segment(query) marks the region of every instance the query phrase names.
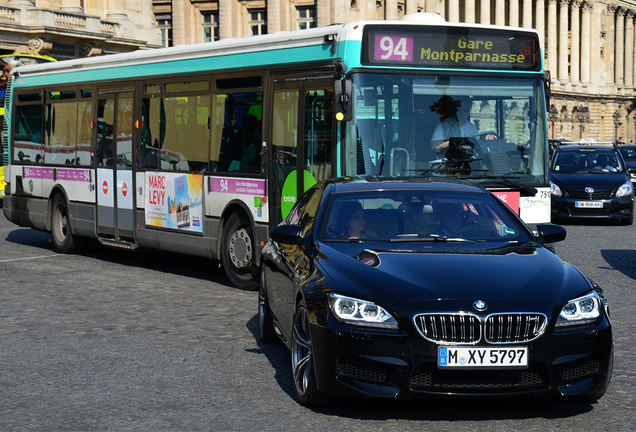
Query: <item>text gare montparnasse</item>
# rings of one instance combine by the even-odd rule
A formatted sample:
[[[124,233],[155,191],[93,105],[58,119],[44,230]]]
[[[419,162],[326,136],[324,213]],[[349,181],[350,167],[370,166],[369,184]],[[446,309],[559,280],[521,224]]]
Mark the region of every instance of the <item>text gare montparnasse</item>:
[[[459,38],[457,41],[457,47],[449,49],[437,49],[430,47],[426,48],[422,47],[420,51],[420,59],[424,61],[434,61],[456,63],[476,63],[507,64],[524,64],[527,60],[527,56],[520,53],[507,53],[497,52],[496,45],[494,42],[486,40],[473,40],[465,38]]]

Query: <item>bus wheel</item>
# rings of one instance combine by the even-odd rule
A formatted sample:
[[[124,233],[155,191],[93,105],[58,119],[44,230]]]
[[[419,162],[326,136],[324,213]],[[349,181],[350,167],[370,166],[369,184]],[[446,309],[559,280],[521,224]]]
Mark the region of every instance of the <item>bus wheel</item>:
[[[73,235],[71,229],[71,223],[66,202],[63,196],[58,194],[54,198],[52,203],[51,226],[51,235],[54,248],[61,253],[78,253],[83,249],[86,243],[86,239],[82,237]]]
[[[231,214],[224,226],[222,243],[221,260],[222,264],[227,275],[231,282],[237,287],[244,290],[256,290],[259,286],[259,269],[256,265],[255,258],[255,245],[252,227],[247,216],[236,214]]]

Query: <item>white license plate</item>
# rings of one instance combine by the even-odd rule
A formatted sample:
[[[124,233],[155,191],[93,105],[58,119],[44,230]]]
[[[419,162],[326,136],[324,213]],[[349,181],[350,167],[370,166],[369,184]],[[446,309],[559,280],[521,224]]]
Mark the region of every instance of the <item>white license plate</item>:
[[[490,348],[468,347],[438,347],[438,367],[443,368],[449,367],[472,368],[479,368],[520,367],[528,367],[528,347],[504,347]]]
[[[575,202],[575,207],[578,208],[603,208],[603,202],[601,201],[586,201],[584,202],[578,201]]]

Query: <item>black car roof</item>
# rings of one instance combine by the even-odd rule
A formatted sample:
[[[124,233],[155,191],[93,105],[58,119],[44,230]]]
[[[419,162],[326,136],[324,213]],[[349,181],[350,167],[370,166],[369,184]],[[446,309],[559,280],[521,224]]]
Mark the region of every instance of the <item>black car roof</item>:
[[[426,179],[410,177],[405,177],[398,179],[394,177],[344,177],[335,179],[327,180],[326,184],[333,184],[335,188],[334,193],[374,191],[381,190],[440,190],[462,192],[487,193],[486,190],[473,184],[454,179]]]

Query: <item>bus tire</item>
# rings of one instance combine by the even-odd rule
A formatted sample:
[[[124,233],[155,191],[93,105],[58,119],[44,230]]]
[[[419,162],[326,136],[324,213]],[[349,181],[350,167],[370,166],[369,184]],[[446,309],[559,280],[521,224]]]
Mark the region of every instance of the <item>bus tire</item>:
[[[256,245],[252,227],[248,217],[243,214],[232,213],[228,218],[224,226],[223,232],[221,256],[221,261],[226,274],[230,280],[237,288],[252,291],[259,288],[259,282],[260,270],[256,265]]]
[[[53,198],[51,210],[51,236],[54,249],[61,253],[68,254],[78,253],[82,251],[86,244],[86,238],[72,235],[71,222],[66,201],[62,195],[58,194]]]

